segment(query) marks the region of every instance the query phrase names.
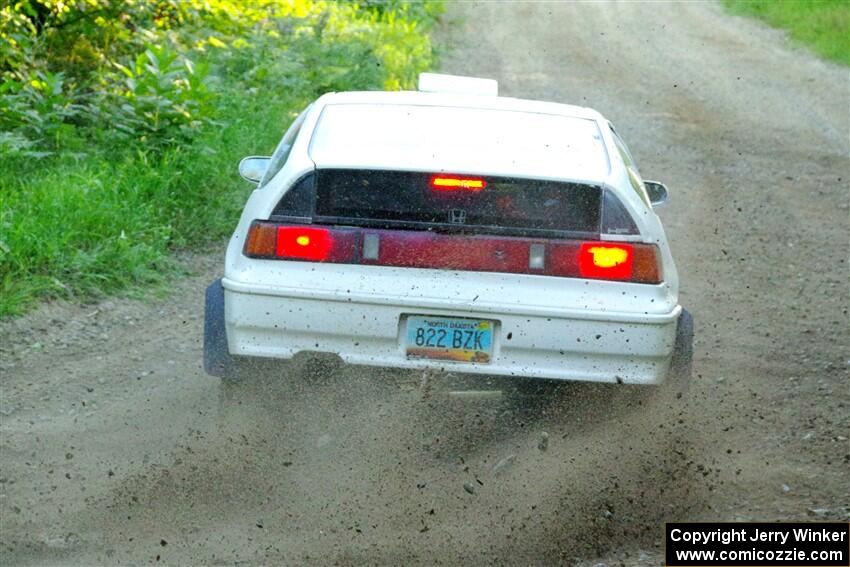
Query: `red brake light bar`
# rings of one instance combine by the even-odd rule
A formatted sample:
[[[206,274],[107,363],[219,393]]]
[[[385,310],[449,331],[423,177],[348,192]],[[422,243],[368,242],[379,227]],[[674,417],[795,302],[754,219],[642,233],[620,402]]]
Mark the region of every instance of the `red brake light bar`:
[[[430,184],[433,189],[438,190],[460,190],[479,191],[485,188],[487,184],[484,179],[478,178],[463,177],[454,175],[434,175],[431,179]]]
[[[301,261],[469,271],[529,274],[654,284],[661,283],[662,277],[657,247],[651,244],[484,236],[464,236],[440,234],[426,231],[381,230],[326,227],[311,225],[281,225],[264,221],[255,221],[250,228],[244,251],[248,257]]]

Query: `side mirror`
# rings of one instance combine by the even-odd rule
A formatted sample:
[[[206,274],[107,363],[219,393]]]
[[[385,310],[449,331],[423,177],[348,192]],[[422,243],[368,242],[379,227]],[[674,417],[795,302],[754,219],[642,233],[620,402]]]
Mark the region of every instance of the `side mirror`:
[[[657,206],[666,202],[669,194],[666,186],[662,183],[655,181],[643,181],[646,189],[652,206]]]
[[[242,159],[238,165],[238,169],[241,177],[250,182],[259,183],[268,169],[271,158],[264,156],[249,156]]]

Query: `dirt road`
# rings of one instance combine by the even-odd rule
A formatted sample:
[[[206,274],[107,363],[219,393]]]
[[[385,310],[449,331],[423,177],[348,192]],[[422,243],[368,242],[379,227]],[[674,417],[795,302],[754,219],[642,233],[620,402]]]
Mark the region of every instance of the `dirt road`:
[[[203,286],[218,274],[222,250],[183,259],[196,275],[177,282],[169,298],[148,301],[114,300],[86,307],[53,305],[1,327],[0,561],[4,564],[255,564],[595,564],[658,565],[664,520],[847,519],[850,512],[850,338],[848,331],[849,107],[848,71],[787,47],[781,33],[726,15],[715,4],[452,4],[442,39],[451,49],[444,58],[444,71],[499,78],[503,94],[591,105],[611,119],[630,143],[646,178],[666,181],[673,196],[662,212],[683,281],[682,299],[697,321],[695,380],[684,404],[657,401],[612,417],[598,395],[540,409],[540,415],[519,414],[498,400],[445,403],[433,378],[349,369],[292,387],[286,399],[245,414],[258,427],[244,433],[220,434],[217,425],[219,381],[203,376],[200,365]],[[543,431],[549,435],[546,450],[539,449]]]

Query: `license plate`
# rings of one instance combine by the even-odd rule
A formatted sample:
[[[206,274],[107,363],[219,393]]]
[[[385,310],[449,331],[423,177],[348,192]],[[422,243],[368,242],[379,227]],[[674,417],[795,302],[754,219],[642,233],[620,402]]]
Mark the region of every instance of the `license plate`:
[[[407,319],[405,344],[407,357],[411,359],[436,359],[463,362],[488,363],[492,360],[494,322],[485,320],[423,316],[409,316]]]

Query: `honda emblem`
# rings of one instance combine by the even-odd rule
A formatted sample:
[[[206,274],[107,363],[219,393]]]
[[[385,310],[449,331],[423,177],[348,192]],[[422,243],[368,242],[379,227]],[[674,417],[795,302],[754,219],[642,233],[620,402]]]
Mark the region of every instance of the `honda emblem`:
[[[466,211],[462,209],[453,209],[449,211],[449,222],[456,224],[464,224],[466,221]]]

